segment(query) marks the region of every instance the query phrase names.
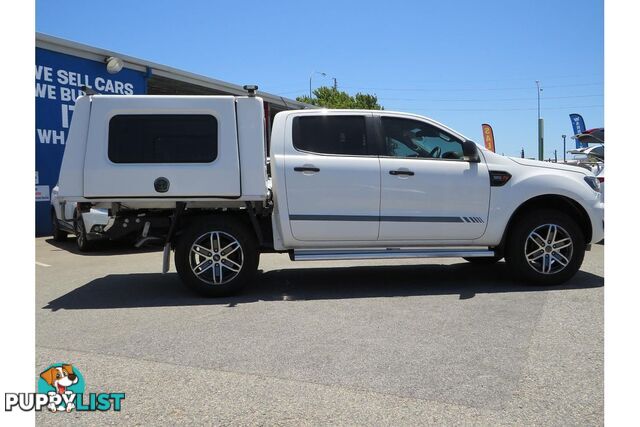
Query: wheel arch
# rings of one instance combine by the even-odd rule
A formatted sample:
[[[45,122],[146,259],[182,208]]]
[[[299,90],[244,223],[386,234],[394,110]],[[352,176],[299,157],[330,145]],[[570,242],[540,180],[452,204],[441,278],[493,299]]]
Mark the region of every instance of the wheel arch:
[[[252,223],[252,222],[249,212],[245,210],[209,211],[203,210],[184,215],[179,222],[179,227],[172,241],[172,245],[175,246],[183,232],[195,223],[205,221],[212,218],[231,219],[237,222],[247,229],[254,239],[260,244],[260,237],[256,228],[256,224]],[[261,226],[260,231],[264,233],[266,231]]]
[[[584,234],[585,242],[590,242],[592,237],[592,226],[591,221],[585,209],[576,201],[566,196],[555,194],[546,194],[533,197],[520,204],[510,217],[501,241],[499,247],[504,248],[505,243],[515,223],[524,215],[536,209],[551,209],[563,212],[574,218],[578,226]]]

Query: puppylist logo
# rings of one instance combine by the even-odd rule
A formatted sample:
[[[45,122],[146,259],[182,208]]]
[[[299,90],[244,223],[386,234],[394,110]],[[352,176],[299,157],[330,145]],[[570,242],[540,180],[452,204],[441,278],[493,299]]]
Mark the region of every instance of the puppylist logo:
[[[17,408],[23,411],[40,411],[46,408],[51,412],[71,412],[75,410],[79,412],[88,411],[106,411],[110,410],[121,411],[122,402],[125,398],[125,393],[91,393],[85,396],[85,383],[84,378],[77,368],[70,364],[56,363],[41,372],[38,381],[37,393],[5,393],[5,411],[11,411]]]

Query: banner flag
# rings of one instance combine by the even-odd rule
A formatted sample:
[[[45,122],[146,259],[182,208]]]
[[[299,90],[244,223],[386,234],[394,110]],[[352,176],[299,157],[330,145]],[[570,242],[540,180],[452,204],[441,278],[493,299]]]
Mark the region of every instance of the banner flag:
[[[489,124],[482,124],[483,138],[484,138],[485,148],[493,152],[495,152],[495,143],[494,136],[492,128]]]
[[[583,133],[586,129],[584,121],[581,115],[576,113],[574,113],[569,115],[570,117],[574,133],[576,135]],[[580,141],[576,138],[575,142],[576,144],[576,148],[586,147],[588,145],[580,143]]]

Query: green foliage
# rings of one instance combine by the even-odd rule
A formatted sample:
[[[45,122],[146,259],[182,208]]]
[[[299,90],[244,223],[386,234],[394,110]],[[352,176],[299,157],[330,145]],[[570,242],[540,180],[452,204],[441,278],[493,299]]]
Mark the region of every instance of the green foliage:
[[[347,92],[341,91],[333,87],[322,86],[313,91],[313,99],[306,96],[300,96],[296,98],[297,101],[327,108],[344,109],[359,109],[382,110],[384,109],[378,102],[377,96],[368,94],[358,93],[354,96],[349,95]]]

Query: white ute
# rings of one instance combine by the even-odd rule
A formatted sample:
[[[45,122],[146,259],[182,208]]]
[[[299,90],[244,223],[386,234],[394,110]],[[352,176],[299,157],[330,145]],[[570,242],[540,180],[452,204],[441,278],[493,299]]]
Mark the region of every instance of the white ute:
[[[584,168],[506,157],[487,151],[448,127],[422,116],[384,111],[310,109],[277,113],[270,136],[266,138],[263,100],[255,95],[255,87],[248,87],[249,96],[84,96],[77,100],[60,175],[58,197],[62,203],[76,203],[81,212],[94,208],[107,208],[112,219],[104,232],[111,236],[136,235],[139,239],[160,238],[164,240],[163,271],[168,271],[170,251],[175,250],[175,266],[183,282],[203,295],[218,296],[236,292],[255,275],[261,252],[287,252],[293,260],[329,260],[395,258],[463,257],[472,262],[493,263],[505,258],[517,278],[525,282],[550,285],[565,282],[574,275],[582,263],[585,250],[604,237],[603,208],[597,179]]]

